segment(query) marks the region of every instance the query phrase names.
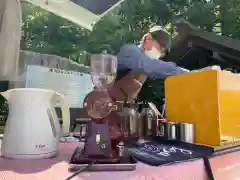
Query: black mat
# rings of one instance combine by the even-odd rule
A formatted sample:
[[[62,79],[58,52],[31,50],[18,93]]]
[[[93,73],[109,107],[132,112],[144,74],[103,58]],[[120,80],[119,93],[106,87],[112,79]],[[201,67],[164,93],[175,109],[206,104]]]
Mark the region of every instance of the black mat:
[[[198,145],[179,142],[168,141],[164,141],[156,138],[157,139],[149,139],[144,142],[140,143],[134,142],[128,143],[127,148],[128,152],[134,157],[138,160],[145,163],[149,165],[156,166],[174,163],[179,162],[188,161],[199,158],[211,156],[213,153],[213,148]]]

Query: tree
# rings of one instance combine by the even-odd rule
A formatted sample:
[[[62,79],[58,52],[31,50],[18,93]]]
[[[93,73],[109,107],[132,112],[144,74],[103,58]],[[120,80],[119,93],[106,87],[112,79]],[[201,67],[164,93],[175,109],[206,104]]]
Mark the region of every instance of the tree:
[[[183,18],[187,19],[193,24],[207,31],[211,31],[236,38],[240,38],[240,0],[152,0],[125,0],[121,7],[106,15],[101,21],[97,23],[92,32],[89,32],[73,24],[39,8],[25,3],[23,5],[23,36],[21,44],[21,48],[25,50],[31,50],[36,52],[54,54],[70,58],[80,63],[89,64],[90,53],[99,53],[102,49],[107,48],[111,53],[116,54],[122,45],[128,43],[137,43],[145,32],[154,24],[164,25],[172,34],[174,32],[173,21],[178,18]],[[140,99],[145,99],[152,100],[161,98],[163,85],[161,80],[150,80],[145,83],[143,90],[140,95]]]
[[[23,13],[23,22],[22,27],[23,35],[21,43],[21,50],[29,50],[41,53],[53,54],[65,57],[70,57],[77,61],[80,55],[85,53],[84,48],[87,44],[89,32],[82,28],[53,14],[31,4],[27,3],[22,3]]]

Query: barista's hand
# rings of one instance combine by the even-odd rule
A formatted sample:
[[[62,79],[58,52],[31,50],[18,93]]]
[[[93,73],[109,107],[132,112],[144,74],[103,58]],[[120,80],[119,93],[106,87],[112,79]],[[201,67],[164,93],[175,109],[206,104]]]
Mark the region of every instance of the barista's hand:
[[[125,101],[130,102],[137,98],[138,95],[141,90],[142,86],[142,83],[134,78],[127,77],[125,78],[124,76],[124,78],[116,82],[112,88],[110,90],[109,88],[109,93],[111,96],[113,98],[118,101]]]
[[[122,102],[126,101],[127,97],[126,96],[122,91],[121,88],[120,88],[116,85],[115,84],[112,88],[108,89],[108,93],[109,93],[113,100],[120,101],[124,101]]]

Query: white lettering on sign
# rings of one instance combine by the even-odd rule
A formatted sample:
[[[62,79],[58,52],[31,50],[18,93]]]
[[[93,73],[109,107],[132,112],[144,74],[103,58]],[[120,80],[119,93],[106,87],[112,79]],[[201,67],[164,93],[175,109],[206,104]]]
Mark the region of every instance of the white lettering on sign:
[[[175,147],[173,146],[169,148],[167,148],[163,146],[158,146],[146,144],[144,144],[144,147],[140,148],[143,150],[155,153],[161,156],[165,156],[166,157],[171,156],[171,154],[179,152],[186,155],[192,155],[192,151],[180,148]]]
[[[137,150],[134,149],[133,152],[134,152],[140,155],[145,156],[149,156],[149,154],[143,151]],[[129,150],[131,151],[133,150]]]

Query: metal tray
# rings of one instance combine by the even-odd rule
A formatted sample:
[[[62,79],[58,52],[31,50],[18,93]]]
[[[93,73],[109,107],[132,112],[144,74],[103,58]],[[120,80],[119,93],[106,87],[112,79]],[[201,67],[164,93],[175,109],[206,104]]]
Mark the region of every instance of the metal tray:
[[[124,158],[125,159],[124,162],[117,163],[111,164],[98,163],[94,164],[90,167],[83,171],[131,171],[136,169],[136,166],[137,162],[135,158],[130,155],[125,154],[127,158],[127,160]],[[79,147],[77,147],[72,156],[69,162],[69,171],[76,171],[85,167],[89,165],[85,163],[75,163],[73,160],[75,154],[78,153],[82,154],[82,149]]]

